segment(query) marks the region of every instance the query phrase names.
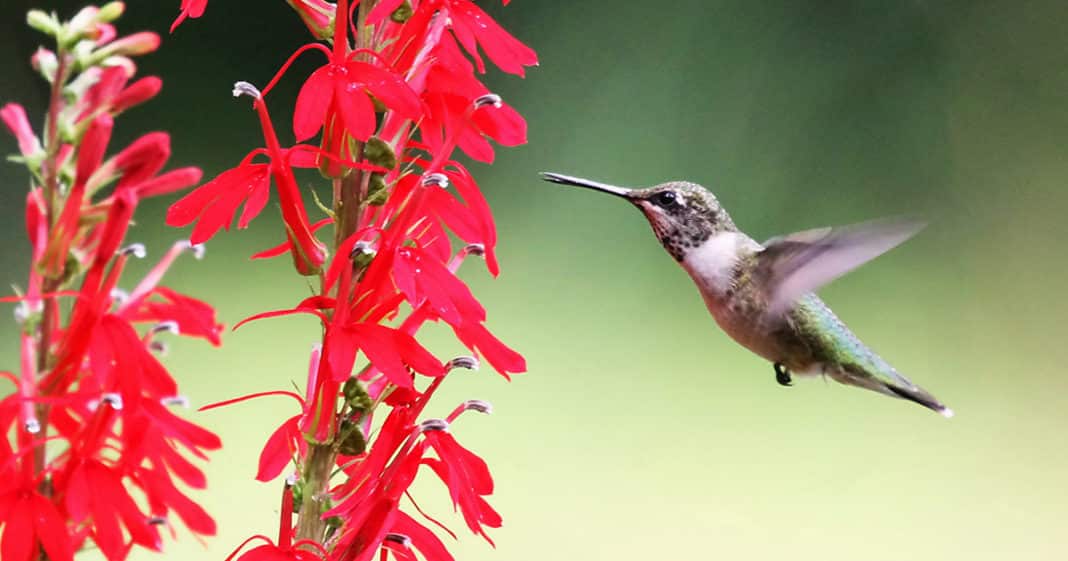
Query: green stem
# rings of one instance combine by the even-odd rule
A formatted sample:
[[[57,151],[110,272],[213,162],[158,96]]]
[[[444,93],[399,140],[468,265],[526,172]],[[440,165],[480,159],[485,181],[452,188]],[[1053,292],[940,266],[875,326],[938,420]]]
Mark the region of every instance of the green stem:
[[[332,444],[322,444],[310,443],[308,456],[304,466],[303,481],[304,482],[296,540],[308,539],[322,544],[326,534],[327,524],[322,518],[322,514],[327,510],[329,485],[330,478],[336,458],[336,451]]]

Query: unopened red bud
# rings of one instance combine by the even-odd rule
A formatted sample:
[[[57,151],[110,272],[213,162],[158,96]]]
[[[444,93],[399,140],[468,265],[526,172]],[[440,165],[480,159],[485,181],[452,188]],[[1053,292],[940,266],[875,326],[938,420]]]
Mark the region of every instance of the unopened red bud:
[[[58,60],[54,52],[43,48],[38,48],[32,56],[31,61],[32,67],[50,83],[54,81],[56,72],[58,65]]]
[[[112,113],[117,114],[127,109],[140,104],[156,96],[162,88],[162,82],[160,78],[154,76],[150,76],[141,79],[132,84],[117,95],[112,103]]]
[[[174,170],[139,184],[135,188],[137,195],[141,198],[164,195],[185,189],[198,183],[202,177],[202,172],[199,168],[187,167]]]
[[[9,103],[0,109],[0,118],[15,137],[18,143],[20,152],[23,156],[30,157],[43,154],[43,149],[28,120],[27,114],[22,106],[14,103]]]
[[[114,41],[103,47],[100,51],[106,52],[106,56],[101,59],[112,56],[137,56],[153,52],[158,49],[161,42],[160,36],[153,32],[138,32]]]

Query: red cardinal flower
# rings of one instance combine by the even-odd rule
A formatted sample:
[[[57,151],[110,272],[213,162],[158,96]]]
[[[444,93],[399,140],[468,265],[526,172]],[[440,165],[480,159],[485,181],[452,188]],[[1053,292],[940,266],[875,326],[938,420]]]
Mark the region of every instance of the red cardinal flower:
[[[0,111],[0,118],[18,142],[20,153],[25,157],[42,154],[40,142],[33,131],[23,106],[13,103],[8,103]]]
[[[36,490],[36,484],[10,489],[0,493],[0,519],[4,524],[4,531],[0,547],[0,556],[6,561],[29,561],[37,559],[40,549],[44,550],[50,560],[57,561],[73,561],[73,547],[68,534],[65,520],[51,501]]]
[[[298,95],[294,112],[293,130],[298,142],[309,138],[325,126],[329,128],[331,139],[326,145],[339,148],[343,130],[359,140],[367,140],[374,132],[376,126],[374,105],[372,95],[389,108],[410,119],[417,119],[421,113],[421,106],[418,98],[401,77],[390,70],[352,59],[361,53],[347,53],[348,11],[348,0],[339,0],[335,25],[334,49],[328,53],[328,62],[311,74],[302,87]],[[337,152],[338,157],[345,157],[343,153]]]
[[[187,17],[195,19],[202,16],[206,9],[208,0],[182,0],[180,8],[181,12],[172,24],[170,28],[171,34]]]

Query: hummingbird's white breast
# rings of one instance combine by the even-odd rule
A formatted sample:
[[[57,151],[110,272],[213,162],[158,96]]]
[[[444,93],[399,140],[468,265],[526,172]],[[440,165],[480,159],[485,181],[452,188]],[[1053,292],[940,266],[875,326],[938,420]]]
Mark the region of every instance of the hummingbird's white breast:
[[[777,360],[778,350],[773,339],[767,337],[765,331],[761,328],[761,311],[753,307],[748,299],[730,296],[737,280],[739,258],[763,250],[762,246],[743,232],[720,232],[686,254],[681,264],[690,275],[698,288],[708,309],[718,325],[735,340],[758,355],[773,361]]]
[[[719,299],[727,292],[734,280],[736,263],[742,252],[748,253],[761,250],[761,246],[753,239],[741,232],[719,232],[712,236],[697,247],[687,252],[682,261],[681,265],[691,276],[711,309],[712,305],[708,298]]]

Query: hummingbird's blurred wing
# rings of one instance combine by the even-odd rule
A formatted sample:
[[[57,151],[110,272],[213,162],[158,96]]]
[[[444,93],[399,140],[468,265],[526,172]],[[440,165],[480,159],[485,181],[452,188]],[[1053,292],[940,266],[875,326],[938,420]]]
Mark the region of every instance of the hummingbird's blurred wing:
[[[785,312],[802,294],[813,291],[905,241],[924,227],[926,223],[901,218],[877,220],[842,227],[813,229],[770,239],[764,243],[764,249],[757,254],[758,263],[757,272],[766,283],[770,314]]]

